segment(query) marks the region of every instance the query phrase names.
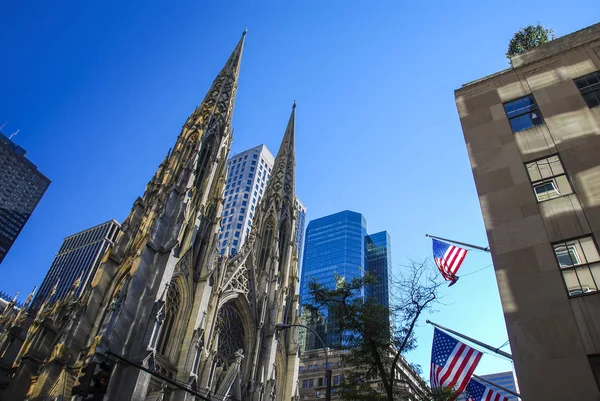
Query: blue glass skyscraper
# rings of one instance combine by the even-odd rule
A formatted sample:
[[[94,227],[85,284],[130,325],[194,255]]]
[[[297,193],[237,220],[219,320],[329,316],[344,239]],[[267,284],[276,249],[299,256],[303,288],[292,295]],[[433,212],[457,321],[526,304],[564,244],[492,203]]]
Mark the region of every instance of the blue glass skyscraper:
[[[389,234],[385,231],[371,235],[367,235],[367,223],[362,214],[346,210],[341,212],[310,221],[306,232],[303,265],[300,286],[300,297],[301,305],[310,302],[308,286],[311,280],[315,279],[319,283],[335,289],[336,283],[336,275],[348,281],[363,275],[365,271],[372,271],[377,278],[377,284],[368,287],[361,296],[373,297],[384,305],[389,306],[389,275],[391,271],[391,246]],[[316,330],[330,348],[335,348],[340,345],[341,337],[339,333],[327,323],[327,316],[312,317],[303,314],[304,321]],[[316,339],[308,334],[305,345],[307,350],[323,347]]]
[[[390,294],[391,274],[392,265],[391,258],[391,242],[389,233],[386,230],[378,233],[368,235],[365,239],[366,253],[367,262],[366,266],[366,270],[374,275],[378,279],[376,283],[368,286],[365,290],[365,295],[373,299],[380,304],[389,307],[391,298]]]

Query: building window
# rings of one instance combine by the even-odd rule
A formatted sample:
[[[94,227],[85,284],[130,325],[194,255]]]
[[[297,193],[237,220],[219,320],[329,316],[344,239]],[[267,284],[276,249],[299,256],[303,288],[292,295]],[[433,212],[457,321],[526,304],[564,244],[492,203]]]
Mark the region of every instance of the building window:
[[[529,95],[504,104],[504,108],[514,133],[532,128],[543,123],[543,120],[533,95]]]
[[[596,380],[597,384],[600,390],[600,355],[588,355],[588,359],[590,363],[591,368]]]
[[[598,291],[597,283],[600,282],[600,256],[595,242],[592,236],[584,237],[559,243],[553,245],[554,252],[566,286],[569,297],[584,295],[594,293]]]
[[[241,229],[242,228],[242,224],[238,223],[236,227],[237,229]]]
[[[233,243],[234,246],[237,246],[239,242],[238,240],[234,240]]]
[[[573,191],[560,159],[557,154],[549,157],[531,162],[525,164],[532,186],[536,198],[540,202],[571,194]]]
[[[238,231],[237,230],[234,234],[235,237],[239,238],[240,236],[240,232]]]
[[[596,107],[600,105],[600,71],[595,72],[576,79],[574,81],[589,108]]]
[[[339,375],[335,375],[333,378],[333,384],[335,385],[339,385]]]
[[[247,206],[247,201],[242,201],[242,206]]]

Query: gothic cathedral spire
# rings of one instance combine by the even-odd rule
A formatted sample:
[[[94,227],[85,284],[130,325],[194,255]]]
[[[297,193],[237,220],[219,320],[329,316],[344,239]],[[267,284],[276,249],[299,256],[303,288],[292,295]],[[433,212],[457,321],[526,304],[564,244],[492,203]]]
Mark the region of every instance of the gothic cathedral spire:
[[[201,300],[209,294],[204,278],[214,258],[226,171],[226,163],[231,144],[231,123],[245,36],[245,31],[236,47],[212,84],[203,101],[194,111],[183,126],[172,151],[168,153],[146,188],[144,195],[136,200],[112,249],[105,254],[94,277],[79,299],[71,319],[46,319],[30,328],[9,391],[9,401],[23,400],[28,393],[32,401],[58,397],[70,399],[72,385],[80,372],[82,378],[88,366],[107,361],[105,351],[110,350],[128,359],[142,363],[170,377],[189,379],[191,368],[186,358],[191,336],[198,324],[192,314],[201,314]],[[145,394],[153,394],[153,388],[140,370],[127,364],[115,364],[105,399],[145,399]]]

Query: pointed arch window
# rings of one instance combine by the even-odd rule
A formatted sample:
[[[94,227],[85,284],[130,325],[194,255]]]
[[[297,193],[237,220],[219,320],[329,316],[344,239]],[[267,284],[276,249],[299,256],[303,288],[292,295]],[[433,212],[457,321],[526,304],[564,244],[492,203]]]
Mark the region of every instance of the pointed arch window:
[[[287,248],[287,223],[286,225],[285,223],[281,225],[279,232],[279,261],[278,270],[281,270],[281,266],[284,262],[286,254]]]
[[[269,250],[271,246],[273,235],[273,226],[274,226],[272,217],[267,220],[264,228],[262,237],[261,246],[259,254],[259,267],[265,267],[266,265],[269,253]]]
[[[206,173],[209,169],[210,163],[212,161],[215,147],[215,143],[216,139],[215,135],[212,135],[203,141],[200,153],[198,168],[199,173],[196,179],[196,186],[200,187],[206,175]]]
[[[165,306],[165,316],[161,333],[158,343],[157,351],[165,356],[168,348],[168,343],[176,323],[178,313],[181,308],[181,293],[178,285],[174,284],[168,289],[167,298]]]

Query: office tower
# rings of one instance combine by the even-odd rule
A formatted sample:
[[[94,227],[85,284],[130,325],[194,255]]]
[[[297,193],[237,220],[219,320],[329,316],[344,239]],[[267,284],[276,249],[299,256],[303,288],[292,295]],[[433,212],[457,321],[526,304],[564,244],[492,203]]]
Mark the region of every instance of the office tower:
[[[368,285],[365,289],[365,295],[376,300],[378,304],[384,305],[389,308],[390,306],[391,296],[390,292],[391,288],[392,260],[391,259],[391,241],[389,233],[386,230],[378,233],[368,235],[365,239],[366,253],[367,262],[366,265],[366,270],[374,275],[376,279],[376,283]]]
[[[481,378],[485,379],[490,381],[514,392],[518,393],[519,391],[514,375],[513,371],[508,371],[506,372],[502,372],[491,374],[484,375],[480,375]],[[509,401],[517,401],[520,399],[518,397],[505,391],[499,389],[495,389],[500,393],[507,397]]]
[[[48,187],[51,181],[40,173],[35,165],[26,158],[26,151],[0,132],[0,263],[1,263]]]
[[[331,288],[336,288],[336,277],[349,281],[355,278],[362,277],[365,271],[372,271],[377,279],[377,283],[366,287],[364,293],[360,296],[372,296],[385,305],[389,307],[389,276],[391,272],[391,244],[389,234],[385,231],[371,235],[367,235],[367,221],[361,214],[347,210],[310,221],[306,233],[306,241],[300,287],[300,297],[301,305],[310,302],[309,291],[309,282],[314,280]],[[308,316],[305,312],[303,317],[317,332],[330,348],[340,347],[340,334],[328,322],[326,316]],[[307,350],[316,349],[322,347],[314,336],[308,334],[305,339],[305,346]]]
[[[304,239],[305,229],[306,215],[307,209],[296,196],[296,205],[298,213],[297,227],[296,238],[296,242],[298,250],[298,266],[299,274],[301,274],[302,266],[302,260]]]
[[[75,295],[77,298],[92,278],[105,252],[113,245],[119,231],[120,225],[115,220],[111,220],[65,238],[31,305],[32,310],[38,309],[58,282],[55,293],[49,301],[52,302],[62,299],[72,287],[76,280],[80,278],[81,282]]]
[[[339,399],[338,391],[346,375],[357,367],[347,364],[343,362],[344,351],[338,350],[331,350],[326,354],[322,348],[302,353],[300,360],[298,382],[300,401],[315,401],[324,400],[326,393],[326,387],[325,372],[328,368],[332,370],[332,389],[331,393],[334,400]],[[397,364],[397,372],[401,378],[396,386],[404,391],[402,401],[421,401],[426,400],[427,388],[425,383],[411,365],[401,355]],[[369,379],[370,386],[377,392],[383,393],[384,389],[381,379],[374,375]]]
[[[260,145],[235,155],[230,158],[227,163],[227,178],[224,196],[224,206],[221,230],[219,237],[219,247],[222,254],[228,244],[230,248],[230,252],[234,254],[239,250],[250,230],[256,209],[262,197],[273,167],[274,157],[265,145]]]
[[[521,394],[524,400],[598,400],[600,377],[600,336],[597,328],[600,323],[600,255],[597,247],[600,236],[600,77],[600,23],[552,41],[513,57],[509,68],[466,84],[455,91],[455,98],[486,228]]]
[[[229,244],[231,254],[237,253],[244,242],[251,228],[256,209],[262,197],[273,167],[274,157],[267,147],[263,144],[232,156],[227,163],[228,170],[224,198],[224,209],[221,230],[219,237],[219,250],[224,254],[225,247]],[[298,228],[296,240],[298,246],[300,259],[303,238],[306,207],[296,198],[296,205],[298,209]]]

